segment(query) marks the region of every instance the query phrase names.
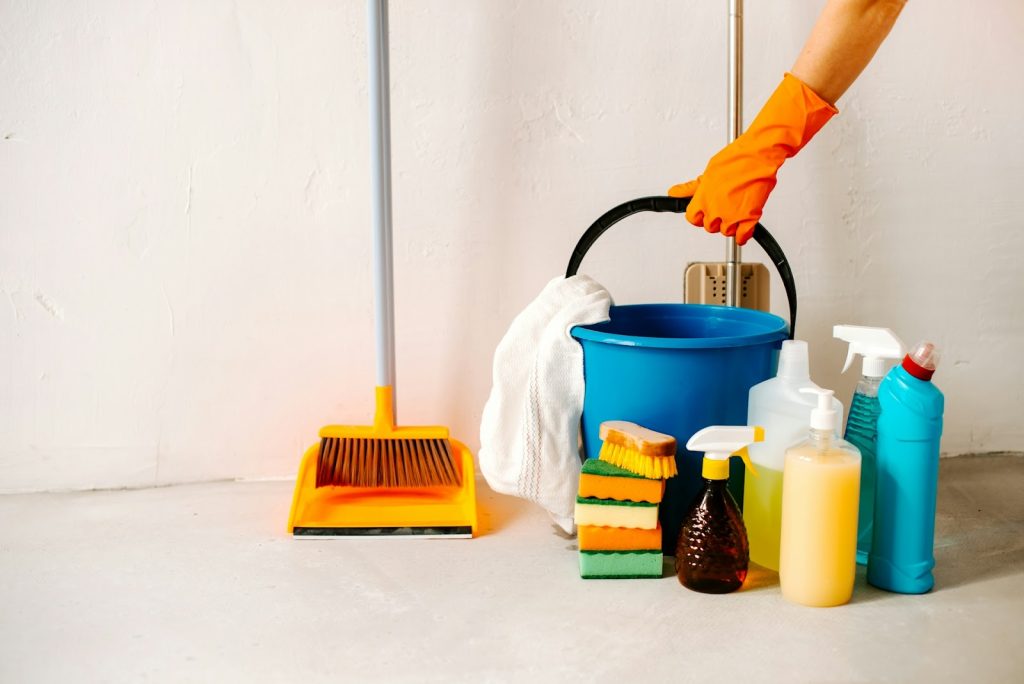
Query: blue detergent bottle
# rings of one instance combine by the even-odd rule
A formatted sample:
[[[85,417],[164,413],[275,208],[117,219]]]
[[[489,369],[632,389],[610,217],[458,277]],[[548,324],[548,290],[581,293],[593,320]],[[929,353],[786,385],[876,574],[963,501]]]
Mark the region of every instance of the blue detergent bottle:
[[[877,425],[880,412],[880,403],[878,398],[879,386],[886,373],[887,360],[898,360],[905,355],[905,348],[901,340],[888,328],[847,325],[835,325],[833,331],[834,338],[846,341],[849,345],[843,373],[849,369],[856,355],[863,356],[862,375],[851,401],[844,439],[857,447],[860,451],[862,458],[858,515],[857,564],[866,564],[871,545],[874,510],[876,471]]]
[[[877,469],[872,544],[868,560],[867,579],[870,584],[888,591],[910,594],[926,593],[935,585],[932,570],[935,564],[933,550],[940,447],[944,401],[943,393],[930,381],[940,357],[933,343],[922,342],[886,375],[879,388],[880,415],[878,420]]]

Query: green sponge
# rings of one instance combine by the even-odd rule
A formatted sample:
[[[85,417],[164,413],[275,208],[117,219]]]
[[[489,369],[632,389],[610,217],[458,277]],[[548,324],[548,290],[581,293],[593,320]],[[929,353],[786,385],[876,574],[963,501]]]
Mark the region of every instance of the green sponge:
[[[640,475],[636,474],[621,468],[610,463],[599,459],[589,458],[583,462],[582,469],[582,473],[614,477],[624,477],[640,479],[645,479]]]
[[[580,570],[581,578],[592,579],[658,578],[662,577],[662,550],[650,550],[648,551],[583,551],[579,553]]]

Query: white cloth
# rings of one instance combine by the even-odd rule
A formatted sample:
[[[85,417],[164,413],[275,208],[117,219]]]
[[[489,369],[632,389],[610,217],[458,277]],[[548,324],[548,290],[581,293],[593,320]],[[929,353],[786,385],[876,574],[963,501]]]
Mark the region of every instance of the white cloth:
[[[570,534],[574,531],[573,514],[581,463],[579,452],[579,429],[584,397],[583,352],[579,344],[570,334],[571,327],[606,321],[612,301],[608,291],[588,276],[577,275],[570,278],[557,278],[548,283],[539,296],[516,317],[495,351],[492,390],[482,413],[479,458],[481,472],[493,490],[537,502],[549,512],[560,527]]]

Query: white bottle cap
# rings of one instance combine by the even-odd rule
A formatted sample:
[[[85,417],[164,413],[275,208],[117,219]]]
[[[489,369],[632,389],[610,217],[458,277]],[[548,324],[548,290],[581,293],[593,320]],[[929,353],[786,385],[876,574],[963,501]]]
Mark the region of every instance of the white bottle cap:
[[[811,428],[817,430],[835,431],[838,421],[838,416],[833,407],[833,400],[834,392],[831,390],[813,387],[807,387],[799,389],[800,393],[815,394],[818,396],[818,406],[811,411],[810,424]]]
[[[807,342],[800,340],[787,340],[782,343],[779,359],[777,377],[801,379],[809,379],[809,358]]]

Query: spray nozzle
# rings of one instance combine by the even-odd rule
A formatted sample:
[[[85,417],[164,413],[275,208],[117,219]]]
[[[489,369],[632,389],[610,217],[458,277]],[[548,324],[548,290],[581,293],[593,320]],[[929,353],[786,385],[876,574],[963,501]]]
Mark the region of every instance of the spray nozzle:
[[[686,448],[692,451],[705,452],[701,474],[707,479],[718,480],[728,479],[729,471],[729,458],[733,456],[740,457],[754,475],[759,476],[750,459],[747,448],[748,444],[764,441],[764,428],[757,426],[710,426],[697,432],[687,441]]]
[[[838,421],[838,415],[833,406],[834,391],[815,387],[800,388],[799,392],[807,394],[816,394],[818,405],[811,411],[810,428],[817,430],[826,430],[831,432],[835,431]]]
[[[834,337],[849,343],[848,352],[844,366],[843,373],[849,368],[858,353],[863,356],[863,375],[880,379],[885,373],[885,359],[899,360],[903,355],[905,346],[891,329],[864,326],[836,325],[833,330]]]

